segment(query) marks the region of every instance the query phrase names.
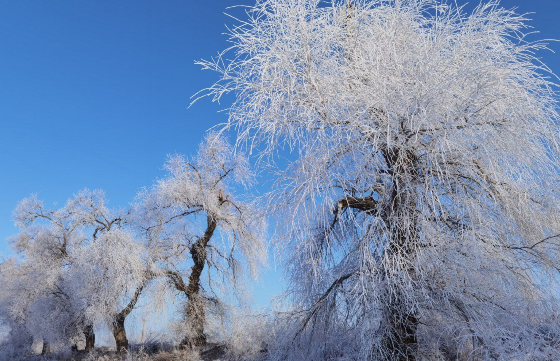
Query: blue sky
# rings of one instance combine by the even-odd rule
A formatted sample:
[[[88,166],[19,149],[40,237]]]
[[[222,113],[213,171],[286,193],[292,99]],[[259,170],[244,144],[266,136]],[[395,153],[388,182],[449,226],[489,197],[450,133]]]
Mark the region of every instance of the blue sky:
[[[0,254],[7,254],[8,248],[4,240],[15,232],[10,215],[18,201],[34,192],[49,204],[65,202],[75,192],[85,187],[105,190],[111,205],[126,207],[140,187],[147,186],[163,173],[161,168],[167,154],[177,153],[192,154],[207,129],[226,120],[226,114],[217,112],[228,104],[217,105],[205,100],[188,109],[193,93],[211,84],[215,77],[213,73],[200,71],[193,60],[210,57],[227,46],[224,24],[232,24],[232,20],[222,13],[226,7],[235,4],[250,4],[251,0],[167,0],[163,1],[55,0],[1,0],[0,20]],[[560,0],[502,0],[505,7],[519,7],[519,12],[534,12],[532,25],[541,33],[533,38],[560,38]],[[255,299],[262,307],[279,290],[278,281],[281,274],[273,269],[266,272],[261,283],[256,289]],[[555,72],[560,73],[560,55],[543,53],[544,60]],[[552,43],[551,48],[560,52],[560,43]]]

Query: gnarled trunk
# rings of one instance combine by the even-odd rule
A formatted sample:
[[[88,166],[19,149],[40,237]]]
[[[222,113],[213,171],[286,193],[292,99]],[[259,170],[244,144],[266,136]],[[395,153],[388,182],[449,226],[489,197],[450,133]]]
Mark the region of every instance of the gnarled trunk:
[[[205,306],[204,301],[200,295],[200,280],[206,261],[207,253],[206,248],[217,226],[217,222],[210,216],[207,217],[207,228],[204,235],[192,245],[190,251],[194,264],[192,267],[188,285],[184,291],[187,297],[186,313],[189,333],[181,343],[182,347],[191,348],[206,345],[206,335],[204,334],[205,314]]]
[[[128,350],[129,345],[126,333],[125,326],[125,318],[122,314],[118,314],[113,322],[112,327],[112,331],[115,339],[117,352],[124,352]]]
[[[125,324],[126,317],[130,314],[138,300],[145,285],[145,283],[138,288],[127,306],[119,313],[115,317],[112,324],[112,331],[116,344],[116,348],[117,352],[125,352],[129,349],[129,344],[126,333]]]

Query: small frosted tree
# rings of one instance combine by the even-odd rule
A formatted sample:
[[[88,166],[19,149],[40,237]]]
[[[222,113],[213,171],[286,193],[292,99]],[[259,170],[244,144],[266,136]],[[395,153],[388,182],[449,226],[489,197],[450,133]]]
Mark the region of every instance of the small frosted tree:
[[[87,301],[86,316],[90,319],[108,325],[114,336],[117,351],[123,352],[129,349],[129,343],[125,327],[125,321],[138,302],[144,289],[152,278],[149,263],[144,254],[142,244],[136,241],[133,234],[123,229],[113,229],[103,234],[82,250],[79,261],[74,269],[73,276],[80,281],[81,286],[76,291],[80,297]]]
[[[14,249],[19,256],[17,261],[13,259],[2,273],[4,288],[0,291],[5,301],[6,313],[12,316],[12,323],[18,324],[35,338],[43,339],[44,350],[48,350],[48,344],[54,343],[64,348],[64,343],[77,333],[83,333],[86,339],[86,350],[90,350],[94,347],[95,337],[92,324],[86,320],[83,310],[83,301],[75,297],[74,286],[70,271],[77,251],[83,246],[85,239],[81,231],[82,221],[76,217],[73,199],[58,210],[51,210],[44,207],[43,203],[34,196],[21,201],[14,212],[15,225],[20,229],[20,233],[11,239]]]
[[[105,196],[102,191],[96,191],[90,192],[86,190],[78,193],[72,203],[72,208],[76,218],[81,222],[82,230],[87,236],[86,241],[76,254],[72,275],[76,285],[75,294],[87,303],[85,310],[87,318],[93,322],[105,323],[112,331],[115,340],[117,352],[126,351],[129,345],[125,327],[125,321],[136,305],[145,287],[152,277],[151,270],[151,259],[145,250],[141,237],[137,234],[131,211],[113,210],[106,206]]]
[[[139,224],[143,224],[148,246],[159,270],[155,273],[167,277],[171,286],[186,298],[184,314],[186,318],[185,328],[186,334],[181,345],[188,348],[206,345],[206,314],[209,306],[219,306],[221,296],[228,293],[227,288],[238,289],[245,267],[255,276],[258,268],[266,259],[266,249],[263,242],[264,223],[254,205],[234,195],[238,187],[245,187],[251,183],[253,176],[249,169],[247,158],[235,153],[224,137],[211,132],[201,144],[197,156],[187,160],[180,156],[171,157],[165,167],[169,174],[155,184],[153,188],[141,194],[138,209]],[[247,267],[240,263],[241,258],[245,260]]]
[[[240,139],[263,151],[263,159],[272,159],[287,146],[298,154],[283,160],[272,201],[289,253],[288,267],[296,310],[277,354],[278,359],[304,359],[409,360],[429,358],[510,359],[529,357],[552,359],[560,357],[560,349],[554,339],[558,307],[557,284],[560,252],[559,131],[554,86],[535,53],[547,45],[525,41],[526,19],[492,1],[477,7],[471,15],[445,1],[405,0],[368,0],[323,2],[319,0],[260,0],[247,12],[248,18],[230,30],[232,46],[215,60],[201,62],[204,68],[217,71],[222,78],[205,93],[217,100],[229,92],[236,96],[229,110],[230,127],[237,127]]]

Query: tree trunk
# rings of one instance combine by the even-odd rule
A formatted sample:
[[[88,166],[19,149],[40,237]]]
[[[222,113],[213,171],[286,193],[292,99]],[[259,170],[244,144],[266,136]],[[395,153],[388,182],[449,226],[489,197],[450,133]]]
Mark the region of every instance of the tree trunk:
[[[125,324],[126,317],[130,314],[138,300],[145,285],[148,281],[146,280],[143,284],[138,287],[135,293],[131,299],[129,303],[121,312],[117,314],[113,321],[112,328],[113,335],[115,339],[117,352],[124,352],[128,351],[129,344],[126,333]]]
[[[390,296],[386,306],[388,331],[383,342],[389,352],[390,359],[396,361],[412,361],[416,360],[417,346],[417,331],[419,323],[418,317],[407,303],[406,298],[402,291],[397,289]],[[412,248],[405,244],[411,240],[405,241],[403,236],[399,234],[398,238],[400,242],[394,247],[389,247],[388,252],[394,253],[403,251],[407,259],[413,256],[414,252]],[[409,274],[414,270],[408,269]]]
[[[93,327],[93,325],[86,325],[84,329],[84,334],[86,343],[85,344],[85,349],[83,349],[87,352],[89,352],[93,350],[95,345],[95,335]]]
[[[418,230],[416,229],[415,200],[412,194],[407,194],[406,190],[400,189],[400,185],[407,183],[405,179],[415,177],[415,167],[416,157],[410,151],[396,150],[383,152],[390,173],[393,179],[389,210],[390,228],[394,233],[393,243],[385,251],[391,257],[403,257],[410,263],[414,257],[415,249],[414,245],[418,237]],[[390,330],[386,334],[383,342],[389,352],[389,357],[395,361],[416,361],[417,345],[417,330],[419,323],[418,317],[410,308],[402,291],[397,289],[390,297],[387,307],[387,325]],[[405,231],[399,220],[411,217],[411,225]],[[412,279],[414,270],[409,268],[405,270]],[[409,184],[409,189],[413,187]]]
[[[125,318],[122,314],[118,314],[114,321],[113,320],[112,331],[115,339],[117,352],[126,352],[129,346],[125,328]]]
[[[185,291],[188,299],[186,309],[188,333],[184,340],[181,342],[181,346],[187,348],[192,348],[206,345],[206,335],[204,334],[205,314],[205,306],[204,301],[200,295],[200,280],[206,261],[207,253],[206,248],[217,226],[217,222],[210,216],[207,217],[207,228],[204,235],[192,245],[190,251],[194,264],[191,269],[191,273],[189,279],[189,283]]]
[[[390,295],[385,306],[385,316],[386,328],[382,343],[387,353],[384,357],[393,361],[414,361],[417,348],[417,330],[419,322],[418,317],[411,311],[406,303],[406,297],[397,289],[394,294]],[[414,256],[415,251],[413,246],[418,234],[417,230],[408,230],[408,235],[396,224],[392,224],[394,220],[406,215],[406,211],[402,211],[404,207],[414,207],[414,202],[411,196],[403,197],[399,190],[398,185],[400,184],[399,177],[408,170],[396,165],[410,163],[403,161],[403,157],[414,158],[411,154],[400,152],[386,152],[385,157],[389,171],[393,178],[393,189],[389,203],[384,212],[381,216],[394,232],[394,244],[390,244],[384,252],[390,256],[401,257],[411,260]],[[340,211],[349,208],[372,214],[379,211],[378,202],[371,197],[360,198],[354,197],[347,197],[339,201],[334,211],[335,217],[335,223]],[[408,269],[409,274],[413,273],[413,269]],[[390,276],[385,275],[387,280]]]

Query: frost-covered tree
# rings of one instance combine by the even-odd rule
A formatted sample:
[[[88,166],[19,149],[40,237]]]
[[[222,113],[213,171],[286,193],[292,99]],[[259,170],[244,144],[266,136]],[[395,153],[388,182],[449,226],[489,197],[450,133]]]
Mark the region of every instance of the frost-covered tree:
[[[130,231],[117,227],[102,234],[81,250],[73,275],[79,282],[81,286],[76,291],[82,299],[87,300],[88,305],[86,311],[88,319],[108,325],[114,336],[117,351],[121,352],[128,350],[129,344],[125,327],[126,318],[131,313],[138,302],[143,291],[151,279],[150,261],[143,249],[143,245],[136,240]]]
[[[151,278],[151,263],[149,255],[145,252],[144,245],[137,233],[130,211],[115,211],[107,207],[103,191],[88,192],[84,191],[75,196],[74,207],[77,218],[81,219],[82,225],[89,236],[87,241],[77,254],[73,275],[79,287],[75,290],[80,298],[87,301],[86,314],[89,320],[106,324],[111,330],[115,340],[117,351],[123,351],[128,349],[128,340],[125,327],[126,318],[132,311],[136,305],[145,287]]]
[[[560,357],[557,338],[558,276],[560,251],[559,130],[554,85],[536,54],[547,45],[525,40],[526,19],[490,0],[468,14],[452,2],[425,0],[260,0],[246,12],[248,17],[230,29],[231,47],[214,60],[201,62],[204,68],[217,71],[222,78],[205,93],[216,101],[229,92],[236,96],[229,110],[230,127],[238,127],[240,139],[263,152],[262,160],[272,160],[287,147],[297,155],[284,158],[272,200],[290,257],[288,264],[295,311],[277,353],[278,359],[324,360],[329,359],[379,360],[450,359],[555,359]]]
[[[95,340],[92,324],[87,321],[82,310],[84,305],[82,300],[78,299],[73,291],[75,287],[70,270],[74,260],[75,252],[81,248],[85,240],[80,230],[83,222],[75,216],[75,203],[71,200],[62,208],[55,210],[48,209],[34,196],[21,201],[14,212],[14,221],[21,232],[11,239],[14,251],[18,254],[17,260],[11,260],[2,270],[3,287],[1,291],[5,313],[11,316],[13,324],[19,324],[21,329],[25,329],[34,338],[42,339],[45,350],[48,344],[62,344],[76,333],[83,333],[86,339],[86,350],[92,350]]]
[[[158,269],[155,273],[167,277],[171,286],[186,298],[184,313],[186,320],[184,330],[186,334],[181,344],[183,347],[192,348],[206,344],[205,324],[207,311],[210,306],[219,306],[221,296],[233,289],[237,291],[244,271],[247,267],[253,275],[266,258],[266,249],[263,242],[264,223],[255,206],[234,193],[251,183],[254,175],[250,172],[247,158],[235,153],[224,137],[211,132],[201,144],[197,155],[191,159],[175,156],[170,158],[165,167],[169,174],[139,196],[138,206],[138,223],[143,225],[151,252]]]
[[[31,313],[30,310],[32,303],[28,301],[27,297],[32,296],[32,291],[41,291],[39,282],[37,289],[24,288],[25,282],[31,279],[39,280],[41,279],[35,270],[30,269],[29,264],[25,268],[20,264],[16,264],[15,260],[11,259],[0,265],[0,283],[3,287],[0,291],[0,321],[6,329],[6,336],[0,344],[0,355],[5,355],[6,358],[17,359],[22,355],[29,352],[34,339],[43,338],[43,352],[47,353],[48,347],[48,342],[41,330],[34,332],[26,321]],[[24,302],[26,307],[16,307],[22,304]]]
[[[128,342],[124,325],[125,319],[135,306],[143,289],[151,277],[150,263],[141,243],[135,238],[133,225],[128,222],[129,212],[111,210],[106,205],[103,191],[83,191],[78,193],[61,208],[54,210],[46,209],[42,202],[33,197],[23,200],[14,213],[16,224],[20,229],[20,233],[12,239],[14,249],[19,255],[18,260],[12,260],[3,266],[1,276],[5,287],[0,291],[4,311],[12,317],[12,324],[19,323],[34,337],[44,339],[44,345],[54,343],[63,347],[67,346],[71,338],[81,335],[85,338],[85,350],[90,351],[95,345],[94,324],[106,323],[113,332],[118,350],[128,349]]]

